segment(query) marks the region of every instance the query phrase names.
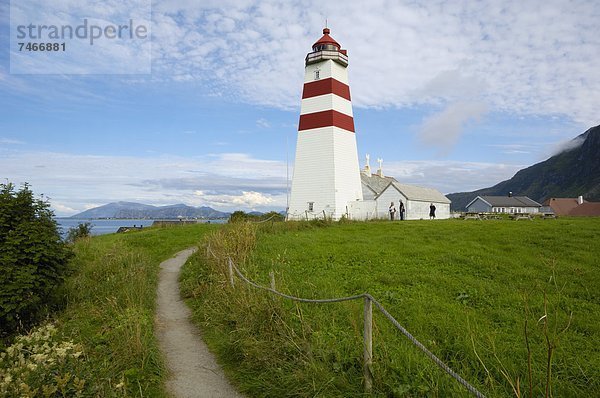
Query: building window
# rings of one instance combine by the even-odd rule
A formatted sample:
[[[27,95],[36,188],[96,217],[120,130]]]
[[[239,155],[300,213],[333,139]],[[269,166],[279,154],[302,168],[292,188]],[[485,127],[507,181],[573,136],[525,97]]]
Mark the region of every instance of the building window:
[[[308,211],[314,211],[314,202],[308,202]]]
[[[320,71],[318,70],[315,71],[315,76],[314,80],[319,80],[320,78]]]

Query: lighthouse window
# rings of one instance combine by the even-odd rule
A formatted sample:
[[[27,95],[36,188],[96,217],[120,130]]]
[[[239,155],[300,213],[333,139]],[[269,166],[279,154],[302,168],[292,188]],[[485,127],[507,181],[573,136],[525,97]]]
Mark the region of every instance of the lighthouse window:
[[[320,72],[321,71],[317,70],[315,72],[315,79],[313,80],[319,80],[320,78]]]
[[[314,202],[308,202],[308,211],[313,211],[314,209]]]

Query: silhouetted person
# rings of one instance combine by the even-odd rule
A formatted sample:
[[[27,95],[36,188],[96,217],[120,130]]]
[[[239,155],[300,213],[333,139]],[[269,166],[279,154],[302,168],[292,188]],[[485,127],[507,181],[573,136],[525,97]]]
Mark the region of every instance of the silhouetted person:
[[[404,204],[402,200],[400,200],[399,205],[399,216],[401,221],[404,220],[405,208]]]
[[[430,219],[435,219],[436,216],[435,215],[436,208],[434,204],[432,202],[430,206],[430,211],[429,213]]]

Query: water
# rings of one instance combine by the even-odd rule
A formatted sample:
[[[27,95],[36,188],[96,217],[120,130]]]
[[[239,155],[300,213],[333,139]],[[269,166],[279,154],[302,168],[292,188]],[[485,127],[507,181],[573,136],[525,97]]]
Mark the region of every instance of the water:
[[[55,218],[60,228],[61,236],[65,237],[70,228],[76,227],[80,224],[88,222],[92,224],[92,228],[91,232],[92,236],[114,233],[121,227],[130,227],[137,226],[148,227],[153,224],[154,220],[144,219],[83,219],[61,218]],[[203,220],[203,222],[218,223],[223,223],[228,220]]]
[[[55,218],[61,229],[61,234],[64,238],[70,228],[76,227],[80,224],[88,222],[92,224],[92,229],[91,231],[92,235],[100,235],[114,233],[122,226],[132,227],[134,225],[146,227],[151,226],[154,220],[140,219],[128,219],[124,220],[114,219],[82,219],[60,218]]]

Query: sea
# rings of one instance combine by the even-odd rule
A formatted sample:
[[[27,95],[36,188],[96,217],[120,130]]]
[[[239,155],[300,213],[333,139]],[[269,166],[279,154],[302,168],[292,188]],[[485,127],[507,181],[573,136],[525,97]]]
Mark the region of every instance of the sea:
[[[67,234],[70,228],[77,227],[79,224],[89,222],[92,226],[91,233],[93,236],[114,233],[121,227],[125,227],[142,226],[143,228],[151,226],[155,220],[149,219],[88,219],[66,218],[61,218],[57,217],[56,220],[59,226],[61,235],[64,238]],[[224,223],[228,220],[219,219],[217,220],[202,220],[202,222],[219,223]]]

